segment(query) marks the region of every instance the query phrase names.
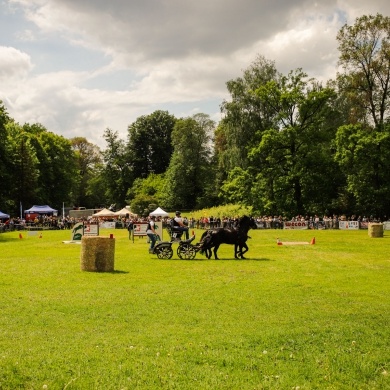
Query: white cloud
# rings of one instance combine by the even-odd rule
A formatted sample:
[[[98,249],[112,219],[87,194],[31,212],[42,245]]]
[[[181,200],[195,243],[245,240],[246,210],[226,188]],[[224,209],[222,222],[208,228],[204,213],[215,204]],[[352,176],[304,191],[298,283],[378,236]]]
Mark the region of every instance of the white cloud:
[[[51,131],[70,137],[81,135],[103,147],[102,135],[105,128],[109,127],[126,137],[127,126],[139,116],[151,113],[157,109],[167,109],[176,116],[190,115],[201,110],[217,118],[219,105],[227,95],[225,82],[240,75],[259,54],[275,62],[278,69],[284,73],[299,67],[311,76],[324,81],[334,76],[338,58],[336,34],[344,22],[353,23],[356,17],[365,14],[390,13],[390,2],[382,0],[332,0],[326,2],[273,0],[212,1],[166,0],[114,0],[8,0],[0,12],[0,32],[7,46],[0,47],[0,98],[6,102],[10,115],[20,122],[40,122]]]
[[[258,52],[265,52],[269,53],[270,58],[274,59],[279,70],[286,73],[293,69],[302,68],[311,77],[315,77],[322,81],[325,81],[334,77],[337,69],[337,63],[338,57],[336,37],[340,22],[335,16],[330,20],[326,20],[320,17],[313,20],[302,20],[290,29],[277,34],[269,41],[257,48]]]
[[[6,83],[11,81],[11,78],[13,83],[16,78],[23,79],[28,73],[32,67],[30,56],[12,47],[0,46],[0,79],[1,83]]]

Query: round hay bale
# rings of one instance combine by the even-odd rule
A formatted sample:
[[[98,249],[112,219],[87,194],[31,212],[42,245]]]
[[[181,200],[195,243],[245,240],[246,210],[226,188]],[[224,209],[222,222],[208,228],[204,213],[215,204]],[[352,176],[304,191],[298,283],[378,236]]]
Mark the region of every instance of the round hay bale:
[[[384,231],[382,223],[369,223],[368,228],[368,233],[369,237],[377,238],[378,237],[383,237],[383,231]]]
[[[107,237],[91,236],[83,236],[81,242],[81,271],[102,272],[109,272],[114,271],[115,239]]]

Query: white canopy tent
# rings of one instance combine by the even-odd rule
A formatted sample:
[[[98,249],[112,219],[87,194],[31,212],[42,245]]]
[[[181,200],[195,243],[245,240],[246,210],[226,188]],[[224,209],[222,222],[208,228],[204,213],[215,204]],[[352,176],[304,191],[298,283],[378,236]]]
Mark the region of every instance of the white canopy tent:
[[[92,215],[94,217],[106,217],[115,216],[115,213],[105,208],[100,211]]]
[[[168,213],[161,208],[159,206],[158,208],[154,210],[154,211],[149,214],[150,216],[154,216],[167,217],[169,216],[169,213]]]
[[[136,216],[137,215],[133,213],[127,208],[125,207],[120,210],[114,213],[117,216],[124,216],[128,215],[132,216]]]

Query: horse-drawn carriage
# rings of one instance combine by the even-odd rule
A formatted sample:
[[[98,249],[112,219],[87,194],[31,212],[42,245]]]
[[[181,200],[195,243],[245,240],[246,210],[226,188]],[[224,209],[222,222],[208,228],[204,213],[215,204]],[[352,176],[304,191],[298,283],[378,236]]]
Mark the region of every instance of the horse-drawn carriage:
[[[172,244],[175,243],[179,244],[176,252],[179,258],[185,260],[191,260],[195,258],[196,252],[200,250],[199,244],[193,246],[192,242],[195,238],[195,234],[190,239],[182,240],[182,236],[184,231],[176,228],[172,225],[167,225],[166,229],[170,237],[170,241],[164,241],[157,244],[154,248],[153,253],[157,255],[158,258],[163,259],[171,259],[173,255],[173,251]]]
[[[244,255],[249,249],[246,242],[249,237],[248,234],[249,229],[257,229],[254,219],[247,216],[244,216],[237,221],[237,226],[233,229],[220,228],[205,231],[202,236],[200,242],[196,244],[191,243],[195,239],[195,235],[185,241],[181,239],[183,231],[175,228],[174,226],[166,226],[170,236],[170,241],[161,242],[156,245],[153,252],[160,259],[171,259],[173,255],[172,243],[178,243],[177,254],[180,259],[191,260],[195,258],[197,252],[200,251],[206,255],[209,260],[213,250],[215,259],[218,259],[217,252],[219,247],[222,243],[234,245],[234,254],[235,258],[240,258],[244,259]]]

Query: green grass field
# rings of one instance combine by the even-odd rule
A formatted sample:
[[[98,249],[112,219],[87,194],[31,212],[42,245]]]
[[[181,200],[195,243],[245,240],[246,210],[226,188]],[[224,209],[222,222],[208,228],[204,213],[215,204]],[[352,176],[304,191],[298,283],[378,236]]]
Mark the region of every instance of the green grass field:
[[[70,231],[44,231],[42,237],[15,232],[0,234],[0,389],[277,389],[390,389],[390,232],[385,232],[384,238],[370,238],[366,231],[310,231],[264,230],[250,231],[249,250],[246,260],[233,260],[233,246],[223,245],[219,251],[220,260],[208,260],[198,253],[195,260],[180,260],[175,253],[171,260],[160,260],[148,253],[146,239],[137,238],[132,243],[126,230],[101,230],[102,237],[115,233],[115,273],[84,272],[80,270],[80,245],[61,243],[70,239]],[[276,241],[278,237],[283,241],[309,241],[315,236],[316,245],[277,246]]]

